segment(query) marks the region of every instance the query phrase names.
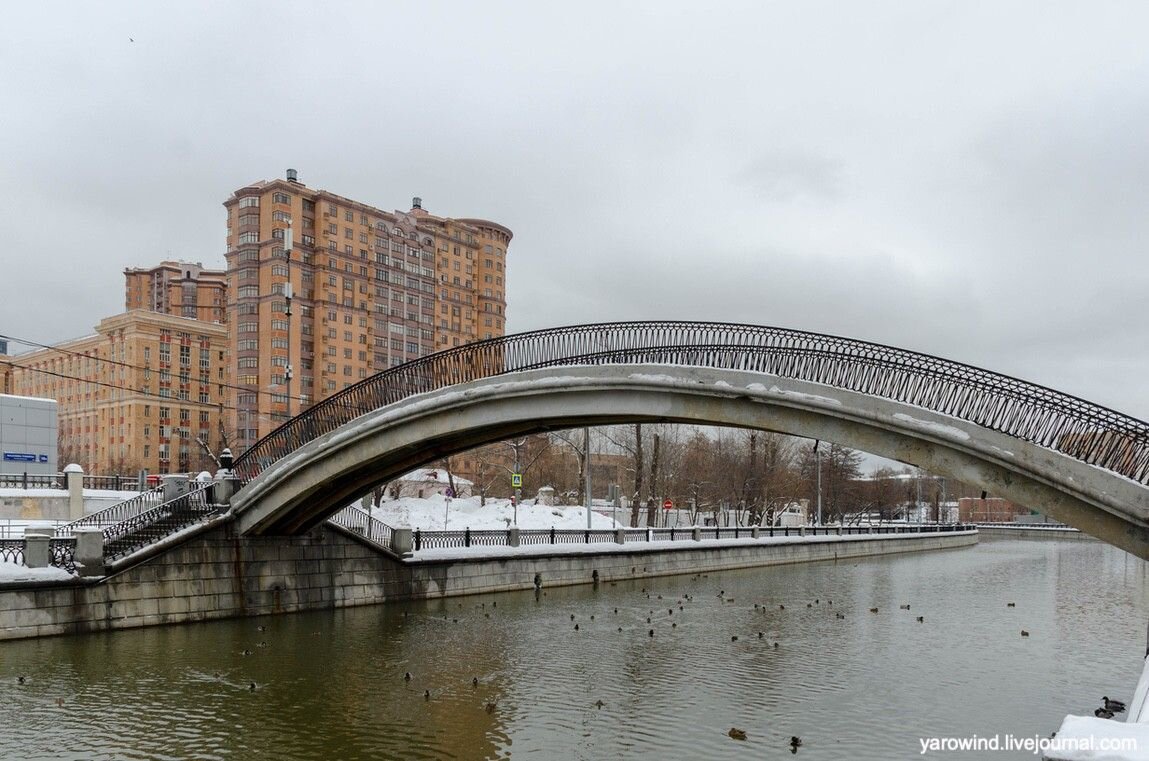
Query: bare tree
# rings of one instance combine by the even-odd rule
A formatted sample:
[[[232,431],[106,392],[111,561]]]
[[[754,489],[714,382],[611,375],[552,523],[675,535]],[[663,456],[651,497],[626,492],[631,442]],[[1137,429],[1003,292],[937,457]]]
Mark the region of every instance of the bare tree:
[[[512,494],[511,479],[500,481],[500,476],[518,473],[525,476],[547,452],[551,444],[547,436],[525,436],[514,439],[489,444],[471,451],[476,466],[474,490],[480,498],[480,504],[485,506],[486,498],[493,496],[508,496]]]
[[[587,450],[587,444],[580,428],[577,434],[575,430],[555,431],[550,432],[549,436],[552,441],[556,441],[568,448],[575,456],[578,464],[578,476],[576,489],[578,496],[578,504],[585,504],[586,497],[584,493],[586,470],[589,466],[589,454]]]
[[[633,460],[631,468],[634,475],[634,489],[631,496],[630,527],[638,527],[641,508],[647,498],[645,490],[643,443],[643,424],[635,424],[631,426],[612,426],[600,430],[603,437],[612,445],[630,456]]]
[[[857,512],[858,500],[856,480],[860,473],[862,457],[859,452],[837,444],[831,443],[820,460],[823,517],[829,520],[841,520],[846,513]],[[814,444],[809,444],[800,451],[799,466],[802,476],[808,487],[808,493],[812,494],[811,504],[816,504],[818,495],[818,459],[814,451]]]
[[[642,424],[637,422],[634,426],[634,446],[633,453],[634,463],[633,467],[634,471],[634,498],[636,502],[641,501],[644,497],[643,491],[644,483],[644,473]],[[648,516],[648,525],[652,525],[651,524]]]

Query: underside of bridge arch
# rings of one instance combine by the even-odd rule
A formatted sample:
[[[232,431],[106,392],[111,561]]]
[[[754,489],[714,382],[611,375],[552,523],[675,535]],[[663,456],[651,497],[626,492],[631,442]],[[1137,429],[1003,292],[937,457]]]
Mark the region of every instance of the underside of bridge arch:
[[[1035,509],[1149,560],[1149,490],[1138,483],[1027,442],[916,407],[820,385],[741,371],[657,366],[562,367],[503,375],[416,396],[367,414],[310,443],[270,466],[233,496],[231,509],[242,533],[263,535],[294,534],[306,531],[374,487],[430,462],[488,443],[520,435],[574,427],[639,422],[693,423],[758,429],[830,441],[917,466],[933,473],[974,483],[999,496]]]

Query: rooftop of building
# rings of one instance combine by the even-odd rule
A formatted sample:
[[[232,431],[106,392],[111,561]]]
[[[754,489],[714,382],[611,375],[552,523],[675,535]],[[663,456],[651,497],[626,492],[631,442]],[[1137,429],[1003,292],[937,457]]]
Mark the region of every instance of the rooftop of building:
[[[165,260],[156,265],[148,267],[124,267],[124,273],[129,274],[153,272],[157,270],[174,270],[180,273],[187,273],[191,268],[195,276],[205,275],[209,277],[225,278],[226,270],[215,269],[206,267],[200,262],[193,262],[181,260]]]
[[[418,221],[428,220],[449,221],[473,228],[476,232],[481,226],[499,231],[509,238],[513,237],[513,232],[504,225],[486,219],[474,218],[455,218],[439,217],[423,208],[421,198],[414,196],[411,209],[407,211],[396,210],[388,211],[323,189],[311,188],[296,179],[277,178],[270,180],[257,180],[238,189],[223,203],[227,207],[237,202],[239,198],[256,193],[263,193],[276,188],[297,192],[302,189],[308,192],[312,197],[336,202],[351,208],[391,219],[407,216],[413,217]],[[293,173],[294,169],[287,172]]]
[[[211,335],[221,339],[227,337],[227,325],[141,309],[134,309],[104,318],[97,324],[97,332],[57,342],[48,347],[39,347],[7,356],[11,361],[21,363],[35,361],[39,356],[55,351],[68,351],[79,345],[103,338],[105,332],[119,329],[132,324],[147,323],[183,332]]]

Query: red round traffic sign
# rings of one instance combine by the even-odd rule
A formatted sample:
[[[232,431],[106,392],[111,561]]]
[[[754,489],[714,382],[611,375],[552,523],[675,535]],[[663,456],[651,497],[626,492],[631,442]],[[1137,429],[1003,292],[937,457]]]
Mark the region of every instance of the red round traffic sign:
[[[663,503],[663,509],[668,510],[673,509],[673,503],[671,499],[666,499]]]

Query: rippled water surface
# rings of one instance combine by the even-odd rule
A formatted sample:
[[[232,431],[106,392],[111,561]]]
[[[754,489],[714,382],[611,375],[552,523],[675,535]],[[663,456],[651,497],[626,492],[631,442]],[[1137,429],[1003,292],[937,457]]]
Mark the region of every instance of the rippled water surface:
[[[835,563],[821,563],[570,588],[358,609],[0,643],[0,757],[7,759],[445,759],[449,758],[704,759],[791,758],[790,736],[803,738],[796,756],[809,759],[921,758],[919,738],[936,736],[1049,735],[1067,712],[1090,713],[1103,694],[1128,700],[1140,671],[1149,614],[1149,576],[1145,563],[1099,542],[984,539],[976,548]],[[746,730],[745,742],[728,737],[731,726]],[[986,758],[1034,758],[1001,752]]]

